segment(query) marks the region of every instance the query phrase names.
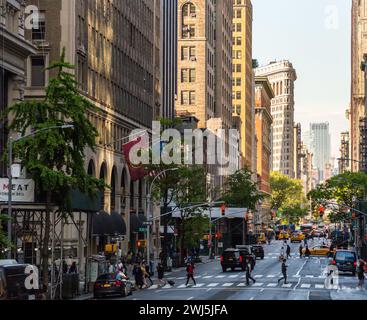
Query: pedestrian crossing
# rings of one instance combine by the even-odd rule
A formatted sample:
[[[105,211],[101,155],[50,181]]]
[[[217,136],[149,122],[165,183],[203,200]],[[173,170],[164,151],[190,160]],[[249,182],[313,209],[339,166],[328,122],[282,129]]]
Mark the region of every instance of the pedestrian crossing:
[[[212,283],[198,283],[194,286],[192,283],[187,286],[183,284],[176,286],[172,286],[168,284],[163,286],[153,285],[147,288],[149,290],[155,290],[157,289],[162,290],[183,289],[190,288],[188,289],[203,288],[239,288],[243,287],[252,288],[274,288],[297,289],[305,289],[310,290],[315,289],[322,290],[320,289],[333,290],[351,290],[356,289],[356,287],[348,286],[335,286],[327,287],[323,284],[307,283],[303,283],[299,285],[297,282],[288,282],[287,284],[275,282],[268,283],[260,282],[253,283],[251,282],[249,286],[244,282],[226,282],[222,283],[214,282]]]

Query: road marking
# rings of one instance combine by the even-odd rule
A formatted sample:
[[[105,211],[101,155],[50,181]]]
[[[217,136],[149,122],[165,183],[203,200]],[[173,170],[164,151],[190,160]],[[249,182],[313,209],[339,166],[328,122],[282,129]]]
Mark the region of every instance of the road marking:
[[[283,284],[282,287],[285,288],[289,288],[293,285],[290,283],[286,284]]]
[[[218,275],[220,276],[216,276],[215,278],[224,278],[226,276],[222,275]]]
[[[158,287],[158,285],[153,285],[149,287],[148,290],[157,289]]]
[[[196,276],[195,275],[195,279],[203,277],[200,275]]]
[[[238,287],[243,287],[247,285],[245,283],[241,283],[236,286]]]
[[[233,285],[235,283],[225,283],[221,286],[224,287],[229,287]]]
[[[213,277],[213,275],[209,275],[211,276],[204,276],[203,279],[208,279]]]
[[[209,283],[207,287],[215,287],[219,285],[219,283],[211,283],[210,285]]]
[[[277,276],[275,275],[268,275],[267,278],[275,278]]]
[[[312,275],[307,275],[304,277],[309,278],[314,278],[314,276]]]
[[[201,284],[197,284],[193,286],[193,288],[197,288],[201,287],[205,285],[204,283],[199,283]]]
[[[186,279],[186,277],[178,277],[175,279],[180,280]]]
[[[255,282],[257,283],[253,284],[253,287],[259,287],[265,284],[263,283],[259,283]]]
[[[228,277],[230,278],[236,278],[240,275],[232,275],[230,276]]]
[[[249,299],[250,301],[254,300],[254,297],[252,297]]]
[[[264,276],[262,275],[255,275],[254,278],[262,278]]]
[[[177,287],[179,288],[184,288],[188,287],[184,284],[183,284],[179,286]]]
[[[269,287],[275,287],[278,285],[275,283],[270,283],[266,286]]]
[[[317,289],[323,289],[326,287],[324,285],[316,284],[315,287]]]
[[[311,286],[311,284],[303,284],[302,283],[301,288],[310,288]]]
[[[307,260],[305,260],[305,261],[302,265],[301,267],[296,274],[296,276],[300,274],[301,271],[307,262]]]
[[[191,300],[195,298],[193,297],[191,297],[186,300]]]

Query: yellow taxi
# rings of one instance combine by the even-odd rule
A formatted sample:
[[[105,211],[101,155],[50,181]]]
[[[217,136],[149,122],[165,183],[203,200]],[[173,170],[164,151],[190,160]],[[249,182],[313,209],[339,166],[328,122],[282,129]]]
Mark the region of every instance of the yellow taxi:
[[[260,243],[266,243],[267,240],[266,239],[265,233],[260,233],[257,239],[257,242]]]
[[[309,247],[310,255],[321,256],[327,256],[334,253],[335,251],[335,249],[334,248],[331,252],[329,247],[325,245],[319,245],[314,247],[310,248]],[[306,250],[306,248],[303,249],[303,253],[305,256]]]
[[[289,233],[285,231],[280,231],[278,239],[281,240],[288,240],[289,238]]]
[[[305,235],[301,232],[293,232],[291,236],[291,240],[292,244],[294,242],[300,242],[304,240],[305,239]]]

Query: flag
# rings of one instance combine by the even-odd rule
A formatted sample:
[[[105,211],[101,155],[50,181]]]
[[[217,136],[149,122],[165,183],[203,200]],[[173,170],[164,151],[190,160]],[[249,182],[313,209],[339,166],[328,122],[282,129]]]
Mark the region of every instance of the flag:
[[[129,169],[130,176],[132,181],[136,181],[141,179],[147,175],[146,171],[143,164],[141,163],[137,165],[132,163],[131,161],[130,154],[131,149],[136,145],[141,143],[142,139],[142,137],[138,137],[138,138],[127,143],[122,146],[124,155]]]

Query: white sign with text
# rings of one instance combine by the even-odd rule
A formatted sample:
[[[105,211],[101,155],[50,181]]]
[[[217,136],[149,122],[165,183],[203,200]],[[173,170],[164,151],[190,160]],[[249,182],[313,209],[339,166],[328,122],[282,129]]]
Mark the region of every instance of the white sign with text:
[[[29,179],[13,179],[12,188],[12,202],[24,202],[28,203],[30,202],[34,202],[35,184],[33,180]],[[0,202],[8,202],[9,183],[8,178],[0,178]]]

